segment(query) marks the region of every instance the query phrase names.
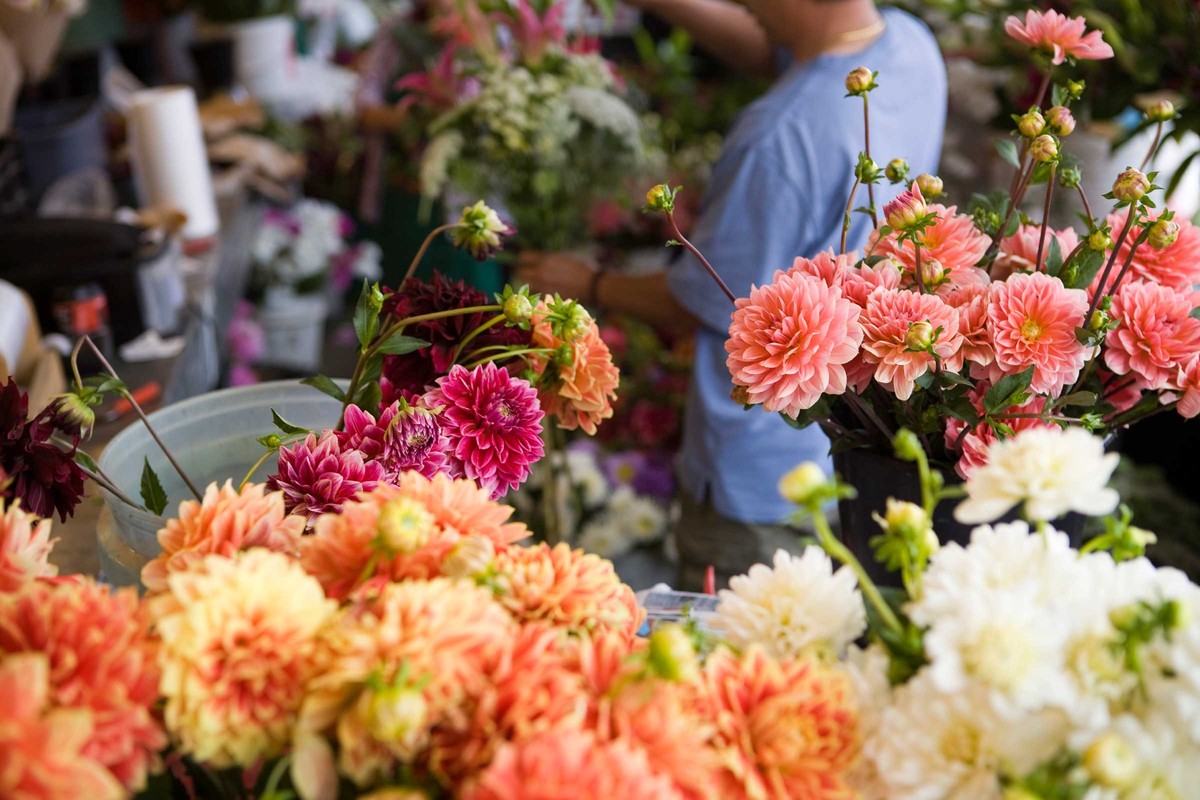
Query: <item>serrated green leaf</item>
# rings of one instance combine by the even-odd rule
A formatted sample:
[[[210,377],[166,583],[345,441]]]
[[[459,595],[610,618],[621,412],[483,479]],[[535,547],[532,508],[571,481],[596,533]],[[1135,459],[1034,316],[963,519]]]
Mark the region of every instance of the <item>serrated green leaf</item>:
[[[389,355],[402,355],[413,352],[431,344],[429,342],[415,337],[406,336],[402,334],[398,333],[393,335],[383,342],[377,348],[379,352]]]
[[[1020,164],[1017,146],[1013,140],[1006,138],[996,140],[996,151],[1003,160],[1015,168],[1019,168]]]
[[[272,420],[276,427],[281,431],[286,434],[308,433],[309,430],[291,423],[282,417],[275,409],[271,408]]]
[[[88,454],[81,450],[76,449],[74,456],[76,463],[93,473],[98,473],[99,469],[97,464]]]
[[[168,500],[160,481],[148,462],[148,457],[144,457],[144,465],[140,485],[140,492],[145,508],[153,514],[161,515],[166,508]]]
[[[1031,383],[1035,367],[1031,366],[1019,373],[1004,376],[993,385],[984,396],[983,403],[985,410],[990,414],[999,413],[1015,404],[1020,396],[1024,394]]]
[[[302,379],[300,383],[310,386],[341,402],[345,402],[345,394],[331,379],[324,375],[318,375]]]
[[[361,347],[365,348],[373,339],[378,331],[380,310],[382,309],[383,297],[378,284],[372,285],[364,278],[362,290],[357,301],[353,319],[353,323],[357,338]]]

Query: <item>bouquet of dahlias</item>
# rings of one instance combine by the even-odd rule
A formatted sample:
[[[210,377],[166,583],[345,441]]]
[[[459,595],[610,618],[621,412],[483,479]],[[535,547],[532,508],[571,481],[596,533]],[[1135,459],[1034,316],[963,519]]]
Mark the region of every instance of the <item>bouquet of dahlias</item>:
[[[1064,161],[1063,150],[1075,124],[1070,107],[1082,87],[1053,66],[1070,60],[1106,58],[1112,53],[1097,31],[1085,32],[1082,18],[1066,22],[1054,12],[1032,13],[1023,21],[1013,18],[1007,27],[1014,39],[1049,57],[1033,107],[1016,119],[1015,139],[1002,142],[1001,153],[1015,165],[1010,195],[974,198],[972,212],[930,201],[943,188],[936,176],[920,175],[877,216],[872,204],[860,210],[876,222],[865,253],[843,252],[857,188],[906,178],[900,159],[880,170],[867,152],[860,154],[843,224],[843,251],[800,258],[746,298],[736,299],[726,348],[737,401],[780,413],[800,427],[817,421],[831,435],[836,451],[864,447],[886,452],[897,429],[910,428],[938,464],[951,465],[964,479],[985,464],[990,444],[1024,430],[1078,427],[1106,436],[1152,414],[1173,411],[1190,418],[1200,412],[1200,327],[1191,290],[1200,279],[1200,228],[1156,206],[1154,175],[1131,166],[1116,178],[1109,196],[1114,205],[1101,217],[1088,213],[1081,229],[1050,230],[1047,213],[1056,191],[1077,191],[1079,172]],[[874,73],[861,66],[845,79],[849,94],[864,99],[876,85]],[[1046,185],[1039,219],[1031,219],[1020,209],[1029,187]],[[648,195],[648,209],[671,212],[675,192],[658,186]],[[1160,130],[1176,113],[1165,101],[1147,113]],[[719,283],[717,271],[696,253]]]
[[[835,538],[822,512],[828,501],[853,491],[809,462],[781,480],[780,490],[812,518],[821,545],[796,558],[780,550],[772,566],[758,565],[731,581],[710,624],[737,647],[761,646],[778,659],[812,653],[842,665],[857,688],[865,737],[863,756],[851,782],[865,800],[982,800],[1183,798],[1193,796],[1200,773],[1200,589],[1174,568],[1155,568],[1142,554],[1154,535],[1133,525],[1130,512],[1107,485],[1118,459],[1100,439],[1077,427],[1025,430],[988,446],[985,465],[974,470],[954,514],[961,523],[977,524],[967,544],[940,545],[932,522],[941,483],[912,431],[902,430],[894,439],[896,457],[917,463],[923,481],[920,504],[888,499],[873,546],[876,559],[902,574],[904,590],[885,597],[856,558]],[[1104,532],[1077,552],[1048,521],[1071,512],[1103,517]],[[995,521],[1015,507],[1025,519],[1002,524]],[[866,632],[866,646],[852,644]]]
[[[613,67],[588,43],[569,42],[561,22],[566,4],[557,1],[540,10],[523,0],[487,16],[473,3],[466,3],[455,18],[459,32],[430,73],[402,78],[397,87],[407,92],[400,103],[438,112],[428,126],[431,137],[419,166],[422,194],[436,198],[449,186],[467,194],[494,197],[515,220],[524,244],[543,250],[563,249],[581,242],[586,226],[585,210],[600,198],[621,194],[624,180],[638,164],[643,149],[639,116],[623,101]]]

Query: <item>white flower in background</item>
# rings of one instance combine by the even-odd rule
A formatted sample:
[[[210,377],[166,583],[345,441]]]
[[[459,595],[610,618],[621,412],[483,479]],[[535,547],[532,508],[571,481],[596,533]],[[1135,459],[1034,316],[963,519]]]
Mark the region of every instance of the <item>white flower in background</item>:
[[[254,239],[251,252],[254,260],[257,264],[267,265],[279,255],[292,241],[293,235],[281,225],[273,224],[264,224],[259,226]]]
[[[579,449],[566,451],[566,467],[570,474],[571,482],[579,489],[584,507],[590,510],[599,507],[607,498],[609,489],[608,482],[593,454],[586,450]]]
[[[623,492],[621,501],[610,504],[610,510],[616,524],[622,527],[634,541],[640,544],[648,544],[661,538],[665,532],[668,519],[666,510],[654,499],[636,494],[628,487],[619,487],[617,492]]]
[[[1118,454],[1105,454],[1102,440],[1076,426],[1065,429],[1051,428],[1028,429],[1009,439],[998,440],[987,451],[987,463],[975,469],[966,483],[968,497],[955,508],[955,519],[966,524],[989,522],[998,519],[1015,506],[1022,504],[1025,516],[1034,521],[1052,520],[1072,511],[1091,516],[1100,516],[1113,512],[1119,501],[1118,493],[1106,486],[1119,460]]]
[[[358,245],[352,267],[352,275],[359,280],[364,279],[371,282],[378,281],[382,276],[382,251],[379,245],[371,241],[364,241]]]
[[[610,515],[603,515],[586,523],[580,533],[576,545],[585,551],[611,559],[616,558],[630,551],[636,543]]]
[[[939,691],[925,670],[895,691],[894,702],[884,710],[878,727],[865,744],[865,754],[872,762],[890,800],[1000,800],[1002,796],[1001,774],[1024,775],[1062,748],[1068,728],[1065,718],[1057,712],[1043,712],[1009,720],[997,714],[990,701],[990,691],[976,683],[968,683],[963,690],[948,694]]]
[[[437,135],[429,142],[421,159],[419,167],[419,181],[422,193],[429,198],[440,194],[448,182],[451,163],[458,158],[464,143],[462,134],[452,130]]]
[[[867,738],[878,730],[882,714],[891,702],[892,690],[888,675],[890,659],[885,649],[878,643],[872,643],[866,648],[851,644],[842,665],[849,679],[859,713],[859,728]],[[882,778],[878,775],[873,762],[867,758],[859,758],[848,774],[847,781],[857,792],[861,800],[887,800]]]
[[[566,102],[574,114],[597,128],[609,132],[634,147],[640,146],[640,121],[637,115],[624,101],[607,91],[583,86],[573,86],[566,91],[565,98]]]
[[[854,574],[846,566],[834,571],[830,557],[818,547],[810,547],[798,558],[781,549],[774,555],[773,568],[760,564],[752,566],[747,575],[732,577],[729,588],[719,593],[720,601],[712,623],[713,628],[735,646],[744,647],[757,643],[776,658],[812,655],[837,658],[866,628],[866,613]]]

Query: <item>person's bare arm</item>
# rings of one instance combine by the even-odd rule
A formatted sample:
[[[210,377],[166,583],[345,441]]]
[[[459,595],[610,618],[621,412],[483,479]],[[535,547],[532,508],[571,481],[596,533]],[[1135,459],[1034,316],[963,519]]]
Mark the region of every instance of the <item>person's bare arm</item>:
[[[775,73],[772,47],[765,32],[752,15],[744,8],[726,0],[633,0],[632,4],[663,19],[667,23],[686,30],[702,48],[731,67],[754,75],[771,76]]]

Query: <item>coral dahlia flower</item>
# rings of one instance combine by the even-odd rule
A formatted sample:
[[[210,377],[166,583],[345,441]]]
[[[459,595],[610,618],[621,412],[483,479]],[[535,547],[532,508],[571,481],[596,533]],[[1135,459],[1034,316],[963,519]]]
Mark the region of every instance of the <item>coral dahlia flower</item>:
[[[888,257],[871,266],[865,265],[844,271],[841,286],[843,295],[860,307],[865,307],[870,294],[877,288],[881,287],[891,290],[899,289],[901,279],[901,272],[897,263]]]
[[[1111,311],[1113,317],[1118,323],[1116,328],[1108,333],[1106,340],[1105,363],[1116,375],[1135,375],[1142,386],[1154,390],[1169,388],[1175,385],[1179,371],[1200,354],[1200,320],[1191,317],[1192,305],[1191,298],[1170,288],[1150,283],[1131,283],[1122,285],[1114,296]]]
[[[49,659],[42,653],[23,653],[9,656],[0,661],[0,797],[27,800],[59,800],[63,798],[87,798],[91,800],[119,800],[127,796],[127,791],[105,767],[82,753],[94,735],[92,715],[83,708],[68,709],[52,707]]]
[[[51,522],[37,518],[21,509],[19,500],[6,505],[0,497],[0,592],[13,592],[30,580],[40,577],[52,577],[58,574],[58,568],[48,562],[49,555],[56,540],[50,540]]]
[[[1068,58],[1083,60],[1102,60],[1114,57],[1113,48],[1104,41],[1100,31],[1086,31],[1086,21],[1083,16],[1071,18],[1053,10],[1043,12],[1027,10],[1024,22],[1014,15],[1005,20],[1005,31],[1010,37],[1033,48],[1050,54],[1053,65],[1060,65]]]
[[[570,342],[571,358],[568,364],[554,358],[553,374],[539,384],[539,398],[546,413],[557,418],[559,427],[569,430],[581,428],[589,435],[595,435],[599,423],[612,417],[619,379],[619,369],[613,364],[611,353],[593,320],[585,331]],[[547,316],[548,308],[543,300],[534,311],[532,334],[535,347],[559,350],[565,342],[555,335]],[[544,376],[551,359],[535,359],[535,369]]]
[[[178,516],[169,520],[156,536],[163,552],[143,567],[141,578],[148,591],[154,593],[165,590],[170,573],[186,569],[209,554],[231,557],[240,551],[260,547],[294,556],[298,555],[298,545],[305,528],[304,518],[286,515],[283,495],[278,492],[267,492],[262,484],[247,484],[239,493],[228,480],[222,487],[213,482],[208,486],[201,501],[189,500],[180,504]]]
[[[1077,378],[1089,352],[1076,338],[1075,328],[1082,324],[1088,303],[1087,294],[1082,290],[1066,288],[1059,279],[1041,273],[1013,275],[1005,281],[993,284],[988,311],[992,343],[996,358],[991,371],[996,376],[1020,372],[1033,365],[1034,371],[1030,389],[1036,393],[1055,395]]]
[[[1189,221],[1177,215],[1174,220],[1179,226],[1178,236],[1174,242],[1161,249],[1157,249],[1145,243],[1139,246],[1134,254],[1129,271],[1122,283],[1137,280],[1147,281],[1183,291],[1190,291],[1194,285],[1200,284],[1200,229]],[[1117,257],[1106,288],[1110,289],[1115,280],[1119,267],[1125,263],[1133,244],[1142,233],[1143,226],[1134,225],[1118,250]],[[1107,224],[1118,232],[1124,224],[1126,213],[1114,212],[1107,217]],[[1090,291],[1095,291],[1099,286],[1099,273],[1094,280]],[[1159,214],[1153,214],[1149,219],[1156,220]]]
[[[800,257],[795,258],[791,267],[787,270],[785,274],[803,274],[818,278],[828,286],[839,287],[843,284],[847,271],[852,270],[858,259],[857,253],[853,251],[842,254],[835,254],[832,247],[819,253],[812,259]]]
[[[159,696],[159,669],[147,619],[133,589],[114,590],[83,577],[58,583],[38,581],[27,584],[15,593],[0,595],[0,661],[6,662],[18,653],[42,653],[49,661],[49,702],[52,707],[76,711],[90,720],[90,733],[82,746],[82,755],[104,766],[128,792],[136,792],[145,787],[147,774],[158,766],[158,754],[168,741],[153,711]],[[0,784],[5,780],[0,769]]]
[[[752,289],[750,298],[738,298],[725,345],[728,366],[734,385],[747,387],[750,402],[795,417],[818,401],[823,394],[843,394],[847,385],[845,367],[857,354],[864,333],[859,322],[860,309],[842,296],[839,289],[827,286],[820,279],[804,274],[779,274],[774,283]]]
[[[988,310],[989,290],[987,286],[971,285],[961,285],[952,287],[940,295],[946,303],[958,311],[960,332],[962,336],[962,344],[960,354],[963,361],[984,366],[991,364],[994,360],[995,356],[988,327]]]
[[[292,740],[295,723],[310,680],[320,672],[318,637],[336,612],[336,604],[325,597],[320,585],[292,559],[280,553],[258,548],[227,558],[210,554],[186,571],[170,574],[166,591],[149,601],[161,641],[162,693],[166,700],[165,713],[166,725],[188,756],[217,768],[246,767],[279,754]]]
[[[941,359],[942,368],[955,371],[961,368],[963,337],[959,331],[959,313],[936,295],[905,290],[897,291],[879,289],[872,293],[860,318],[863,330],[863,351],[865,363],[875,364],[874,378],[889,387],[899,400],[907,400],[913,392],[917,378],[937,366],[934,353]],[[909,343],[911,326],[922,323],[928,324],[933,332],[942,329],[932,344],[932,352],[912,349]]]
[[[1025,224],[1019,227],[1015,233],[1001,240],[996,261],[992,268],[992,278],[1003,279],[1016,272],[1033,272],[1044,271],[1046,259],[1048,258],[1051,238],[1057,241],[1062,258],[1065,260],[1079,243],[1078,234],[1071,228],[1066,228],[1060,231],[1047,230],[1045,242],[1042,248],[1042,260],[1036,263],[1039,242],[1042,232],[1041,225]]]
[[[992,240],[977,229],[971,216],[958,214],[956,205],[948,207],[936,203],[928,205],[928,211],[937,214],[937,220],[925,230],[921,237],[921,260],[932,258],[940,263],[949,277],[949,283],[976,282],[972,270],[986,252]],[[872,232],[868,254],[889,256],[902,266],[908,282],[915,282],[913,275],[916,261],[914,244],[910,241],[899,242],[895,232],[882,237],[876,232]]]
[[[369,492],[385,481],[386,471],[381,463],[367,459],[357,450],[343,450],[334,431],[325,431],[319,438],[314,434],[309,434],[304,441],[279,449],[278,474],[271,476],[266,484],[269,491],[282,491],[288,513],[304,514],[310,522],[320,514],[340,511],[343,504],[365,490]]]
[[[858,795],[846,782],[846,774],[858,758],[860,741],[851,685],[844,674],[809,660],[773,660],[754,645],[739,657],[723,647],[710,656],[704,667],[699,701],[704,717],[713,721],[716,727],[714,742],[725,766],[717,783],[717,796],[730,800],[765,798],[772,800],[850,800]]]
[[[456,364],[421,401],[428,408],[444,407],[441,417],[443,428],[451,443],[451,469],[456,476],[465,476],[479,483],[495,499],[518,486],[528,477],[532,464],[544,455],[544,447],[541,439],[543,411],[539,405],[537,392],[526,382],[489,362],[470,370]]]
[[[1188,366],[1180,370],[1177,383],[1182,393],[1179,399],[1177,407],[1178,413],[1186,419],[1191,419],[1200,414],[1200,357],[1192,359]]]

